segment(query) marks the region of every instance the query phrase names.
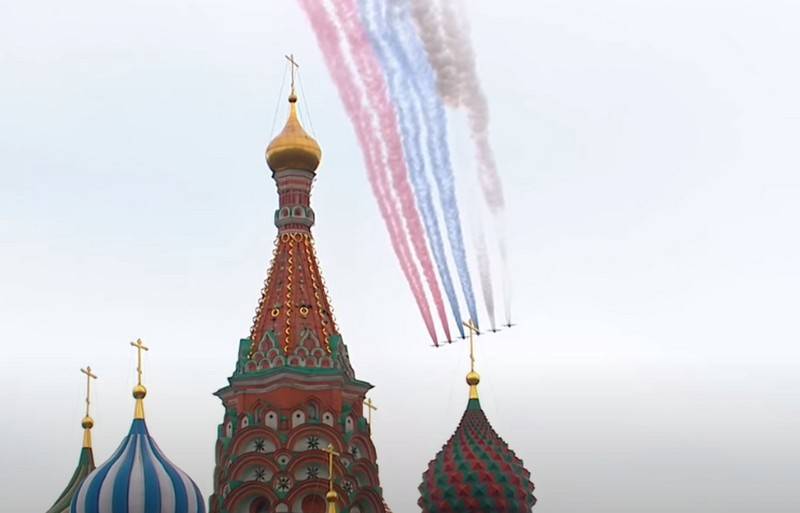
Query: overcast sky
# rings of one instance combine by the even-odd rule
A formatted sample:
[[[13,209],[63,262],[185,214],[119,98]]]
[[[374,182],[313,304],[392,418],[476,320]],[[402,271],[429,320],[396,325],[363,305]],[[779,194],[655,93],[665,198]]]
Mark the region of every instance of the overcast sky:
[[[494,147],[507,194],[516,328],[478,340],[483,405],[495,427],[533,472],[539,513],[786,513],[798,511],[800,360],[798,317],[800,74],[797,66],[799,4],[795,1],[629,0],[474,0],[469,5],[480,72],[490,99]],[[393,254],[366,179],[361,153],[306,20],[294,1],[6,1],[0,3],[0,394],[6,420],[0,423],[0,487],[4,512],[41,513],[58,497],[78,460],[84,384],[78,369],[90,363],[97,373],[95,453],[99,464],[125,435],[132,416],[135,355],[127,342],[141,336],[152,347],[145,363],[149,428],[167,454],[210,494],[215,432],[224,410],[211,393],[224,385],[233,368],[239,339],[248,333],[272,249],[276,195],[263,159],[283,76],[283,53],[295,52],[301,63],[306,98],[324,157],[314,192],[317,246],[334,307],[357,374],[376,386],[374,432],[386,497],[396,513],[414,513],[421,472],[456,427],[466,402],[467,351],[464,343],[433,350]],[[474,194],[471,149],[462,119],[454,115],[451,129],[463,210],[469,210]]]

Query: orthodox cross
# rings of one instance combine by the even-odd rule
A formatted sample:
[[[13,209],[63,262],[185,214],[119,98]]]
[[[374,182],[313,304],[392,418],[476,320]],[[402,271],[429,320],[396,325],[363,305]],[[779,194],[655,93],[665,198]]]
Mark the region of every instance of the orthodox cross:
[[[147,351],[150,349],[142,344],[141,338],[136,341],[129,344],[137,349],[137,383],[140,387],[142,384],[142,350]]]
[[[90,366],[87,366],[86,369],[80,369],[81,372],[86,375],[86,397],[85,401],[86,405],[86,417],[89,417],[90,407],[91,379],[97,379],[98,376],[92,373],[92,370]]]
[[[334,474],[333,465],[334,457],[340,456],[340,453],[336,452],[330,443],[325,450],[326,453],[328,453],[329,467],[329,487],[330,491],[333,491],[333,484]]]
[[[374,404],[371,398],[368,398],[364,403],[368,410],[368,422],[371,430],[372,424],[372,413],[373,411],[377,411],[378,409]]]
[[[291,90],[292,94],[295,94],[295,75],[297,70],[299,70],[299,65],[294,58],[294,54],[286,55],[285,54],[285,58],[289,61],[291,68]]]
[[[464,322],[463,325],[468,328],[469,332],[470,350],[470,360],[471,364],[470,368],[471,372],[475,372],[475,362],[474,339],[474,334],[479,334],[478,328],[475,324],[471,318],[468,322]]]

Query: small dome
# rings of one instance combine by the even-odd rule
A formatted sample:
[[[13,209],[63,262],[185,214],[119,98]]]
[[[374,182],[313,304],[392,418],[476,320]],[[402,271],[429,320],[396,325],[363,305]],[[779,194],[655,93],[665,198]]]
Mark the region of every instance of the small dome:
[[[93,452],[91,447],[83,447],[80,453],[78,465],[65,489],[47,513],[70,513],[70,504],[76,495],[82,482],[95,468],[93,456]]]
[[[424,513],[464,512],[473,513],[483,512],[502,513],[530,513],[536,501],[533,495],[534,486],[530,479],[530,474],[524,467],[522,462],[492,428],[481,407],[478,398],[469,399],[468,407],[455,433],[431,463],[423,475],[423,481],[419,488],[421,495],[418,503]]]
[[[198,487],[186,474],[169,461],[149,434],[144,419],[135,419],[128,434],[110,459],[87,476],[74,496],[70,509],[70,513],[205,513],[205,505]]]
[[[290,113],[283,130],[271,142],[267,148],[266,153],[267,162],[272,172],[278,172],[293,169],[312,171],[316,171],[321,159],[321,150],[317,142],[306,133],[299,121],[297,114],[297,96],[293,93],[289,98],[290,106]]]

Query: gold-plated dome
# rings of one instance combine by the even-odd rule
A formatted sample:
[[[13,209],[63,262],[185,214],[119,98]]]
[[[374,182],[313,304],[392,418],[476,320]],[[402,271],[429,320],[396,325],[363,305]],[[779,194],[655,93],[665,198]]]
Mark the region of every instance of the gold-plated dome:
[[[283,129],[271,142],[267,148],[266,154],[267,163],[273,172],[278,172],[293,169],[316,171],[321,159],[321,150],[318,144],[303,128],[298,118],[297,111],[297,97],[293,91],[289,98],[290,108],[289,116]]]

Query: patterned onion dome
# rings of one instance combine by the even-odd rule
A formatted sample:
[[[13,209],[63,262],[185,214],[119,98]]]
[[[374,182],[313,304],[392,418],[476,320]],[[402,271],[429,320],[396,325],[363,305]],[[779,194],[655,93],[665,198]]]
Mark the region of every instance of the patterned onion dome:
[[[144,419],[135,419],[127,436],[108,461],[101,465],[84,480],[71,505],[70,513],[205,513],[205,507],[199,488],[186,474],[169,461],[148,432]]]
[[[149,434],[145,421],[144,405],[147,389],[142,383],[142,351],[148,351],[140,339],[130,344],[138,350],[138,382],[132,391],[135,402],[134,419],[129,432],[111,458],[86,477],[74,497],[70,509],[70,513],[205,513],[205,506],[199,488],[185,473],[169,461]]]
[[[524,468],[523,463],[493,429],[482,409],[478,398],[477,387],[479,376],[474,370],[467,377],[470,388],[470,398],[467,408],[455,433],[431,462],[423,475],[423,480],[419,488],[421,495],[418,503],[424,513],[529,513],[537,500],[533,495],[534,486],[530,479],[530,472]]]

